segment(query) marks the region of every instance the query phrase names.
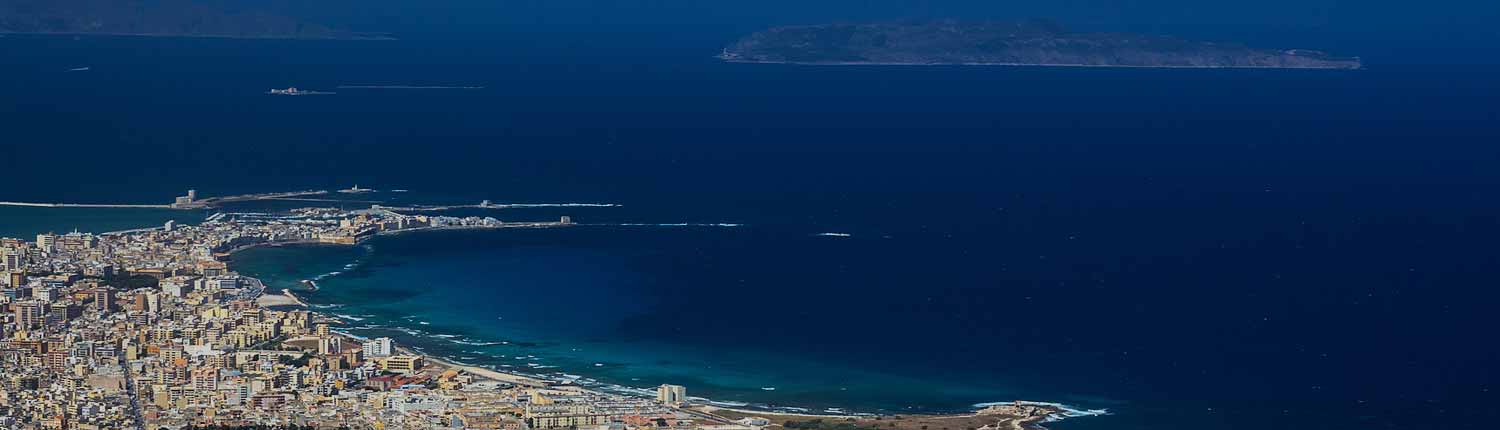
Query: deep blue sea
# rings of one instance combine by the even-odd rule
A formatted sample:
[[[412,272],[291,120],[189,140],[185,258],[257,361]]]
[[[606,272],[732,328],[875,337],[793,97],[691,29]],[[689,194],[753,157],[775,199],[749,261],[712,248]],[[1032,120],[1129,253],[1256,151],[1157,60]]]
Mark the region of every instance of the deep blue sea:
[[[1500,66],[1422,65],[1372,57],[1363,71],[1140,70],[928,67],[810,67],[720,64],[710,57],[735,33],[726,33],[646,45],[656,33],[587,41],[500,36],[479,40],[419,38],[382,42],[204,40],[6,36],[0,39],[0,200],[161,203],[191,187],[206,195],[351,186],[412,190],[368,197],[423,202],[617,203],[616,208],[510,210],[484,213],[508,220],[550,219],[566,214],[587,226],[557,230],[424,233],[380,238],[363,246],[260,249],[235,256],[235,268],[285,287],[318,278],[307,298],[362,335],[382,335],[460,361],[642,387],[671,382],[718,401],[856,411],[954,411],[982,402],[1029,399],[1108,409],[1113,415],[1064,421],[1056,429],[1488,429],[1496,419],[1500,242]],[[25,237],[43,230],[112,230],[203,213],[6,208],[0,211],[0,233]],[[347,84],[480,86],[484,89],[338,89]],[[339,93],[312,97],[272,97],[265,90],[291,86]]]

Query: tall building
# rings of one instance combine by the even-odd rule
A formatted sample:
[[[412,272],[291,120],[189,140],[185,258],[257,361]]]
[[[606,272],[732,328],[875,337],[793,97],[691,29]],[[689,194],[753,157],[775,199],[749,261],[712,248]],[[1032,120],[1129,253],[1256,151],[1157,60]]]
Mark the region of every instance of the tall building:
[[[52,288],[42,287],[33,290],[32,297],[45,303],[50,303],[60,298],[62,294],[57,290]]]
[[[387,357],[393,355],[395,345],[390,337],[382,337],[373,339],[365,343],[362,348],[363,352],[366,357]]]
[[[58,318],[65,321],[70,319],[79,317],[82,311],[71,303],[63,301],[51,303],[49,314],[56,314]]]
[[[101,286],[93,289],[92,292],[95,304],[95,308],[102,313],[107,313],[112,311],[114,306],[114,295],[112,290],[107,287]]]
[[[44,252],[50,253],[55,250],[57,239],[57,235],[52,233],[38,234],[36,240],[36,245]]]
[[[337,355],[342,353],[342,347],[341,338],[339,337],[328,336],[319,339],[318,348],[319,355]]]
[[[44,323],[44,308],[41,304],[34,301],[15,302],[14,307],[16,319],[18,327],[28,330],[40,326]]]
[[[13,272],[13,274],[23,266],[22,259],[22,255],[17,249],[5,249],[0,256],[0,267],[7,271]]]
[[[662,403],[672,405],[677,405],[685,403],[687,399],[685,388],[684,386],[676,385],[664,384],[658,387],[657,394],[657,400]]]
[[[203,391],[213,391],[218,389],[218,383],[219,369],[213,368],[201,368],[191,371],[191,384],[193,389]]]

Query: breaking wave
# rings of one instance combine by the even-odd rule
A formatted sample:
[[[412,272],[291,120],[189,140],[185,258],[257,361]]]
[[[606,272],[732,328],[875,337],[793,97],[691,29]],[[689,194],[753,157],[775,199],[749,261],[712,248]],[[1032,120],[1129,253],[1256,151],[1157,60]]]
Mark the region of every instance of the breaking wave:
[[[1055,422],[1071,418],[1109,415],[1108,409],[1085,409],[1060,403],[1052,402],[1026,401],[1007,401],[1005,402],[990,402],[974,404],[973,407],[977,409],[998,405],[1017,404],[1039,406],[1047,406],[1057,408],[1063,413],[1049,416],[1044,422]]]

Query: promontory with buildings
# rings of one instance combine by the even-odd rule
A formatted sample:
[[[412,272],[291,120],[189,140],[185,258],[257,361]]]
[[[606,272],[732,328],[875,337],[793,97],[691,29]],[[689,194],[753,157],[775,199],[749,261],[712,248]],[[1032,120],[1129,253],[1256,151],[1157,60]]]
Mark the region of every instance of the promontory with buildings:
[[[973,414],[946,416],[799,416],[717,408],[703,399],[688,396],[688,386],[662,385],[651,395],[598,392],[569,382],[466,366],[419,354],[387,338],[361,339],[339,333],[338,320],[276,299],[259,280],[236,273],[227,263],[232,252],[256,246],[308,243],[352,245],[382,234],[453,228],[560,228],[574,225],[567,217],[557,222],[507,222],[488,217],[452,217],[403,214],[379,206],[361,210],[306,208],[275,214],[215,214],[196,226],[174,224],[115,233],[44,233],[28,239],[0,238],[0,414],[0,429],[63,430],[226,428],[419,429],[759,430],[764,429],[918,430],[932,428],[1014,430],[1068,414],[1058,405],[1020,402],[991,406]],[[192,205],[197,196],[190,194],[177,203]]]
[[[1235,44],[1191,41],[1168,36],[1116,33],[1071,32],[1052,22],[1040,20],[1013,22],[939,20],[916,22],[813,25],[774,28],[749,35],[723,50],[719,58],[729,62],[831,65],[993,65],[1103,67],[1337,69],[1357,69],[1363,67],[1358,57],[1336,57],[1323,52],[1303,49],[1258,49]]]

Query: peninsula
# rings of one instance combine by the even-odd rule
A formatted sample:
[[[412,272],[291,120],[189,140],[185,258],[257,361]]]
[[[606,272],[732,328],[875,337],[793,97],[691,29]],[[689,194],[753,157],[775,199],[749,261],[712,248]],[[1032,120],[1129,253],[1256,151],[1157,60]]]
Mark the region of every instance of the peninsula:
[[[1071,32],[1049,21],[999,22],[966,22],[945,20],[922,22],[813,25],[774,28],[747,36],[722,51],[718,58],[729,62],[828,65],[974,65],[1181,68],[1350,69],[1363,67],[1358,57],[1337,57],[1318,51],[1297,49],[1279,50],[1253,48],[1235,44],[1190,41],[1173,37],[1122,33]]]
[[[706,399],[686,397],[686,387],[676,385],[612,390],[549,375],[507,372],[425,355],[388,337],[362,338],[336,330],[340,319],[308,310],[295,294],[268,295],[263,281],[236,273],[230,263],[233,253],[254,247],[308,244],[351,246],[380,235],[449,229],[564,228],[576,225],[566,216],[555,222],[508,222],[486,217],[454,217],[405,214],[377,206],[369,209],[303,208],[281,213],[218,214],[201,223],[105,234],[40,234],[34,241],[0,237],[0,304],[8,311],[0,319],[0,398],[0,427],[29,429],[296,428],[381,430],[449,428],[531,430],[924,430],[931,428],[1022,430],[1056,419],[1103,413],[1073,410],[1058,404],[1025,402],[988,405],[968,415],[792,415],[718,408]]]

